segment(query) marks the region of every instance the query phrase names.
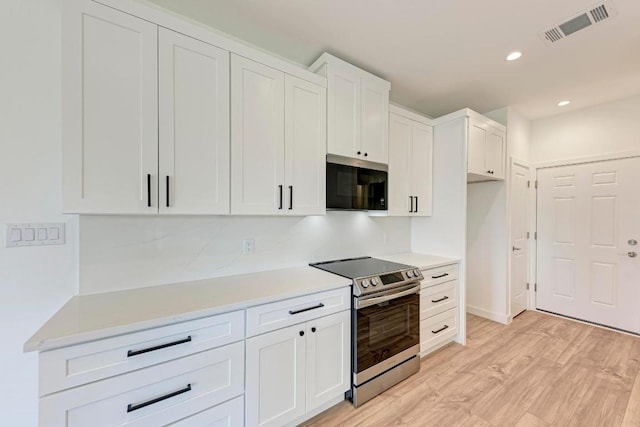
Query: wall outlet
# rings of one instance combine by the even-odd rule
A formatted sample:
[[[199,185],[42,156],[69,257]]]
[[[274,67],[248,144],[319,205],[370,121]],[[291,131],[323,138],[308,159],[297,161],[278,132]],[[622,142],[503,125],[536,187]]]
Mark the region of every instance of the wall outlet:
[[[65,223],[12,223],[6,225],[6,247],[31,246],[57,245],[61,245],[65,243]]]
[[[243,254],[246,255],[253,255],[255,252],[255,241],[252,237],[248,239],[244,239],[243,242]]]

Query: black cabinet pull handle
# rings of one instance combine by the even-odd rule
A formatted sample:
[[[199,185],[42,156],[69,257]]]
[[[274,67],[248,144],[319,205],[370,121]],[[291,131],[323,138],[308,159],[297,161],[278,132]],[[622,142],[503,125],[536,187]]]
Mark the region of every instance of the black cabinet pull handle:
[[[293,315],[308,311],[324,307],[324,305],[323,303],[319,303],[318,305],[297,310],[290,310],[288,314]]]
[[[311,330],[314,334],[316,331],[316,327],[312,327]]]
[[[282,210],[283,208],[283,185],[279,185],[279,208],[277,209]]]
[[[300,336],[304,336],[304,331],[300,331],[299,334]]]
[[[447,296],[443,296],[445,297],[436,300],[432,300],[432,303],[436,303],[444,301],[450,298]]]
[[[154,404],[162,401],[179,395],[187,392],[191,391],[191,384],[188,384],[186,387],[181,389],[153,399],[147,401],[139,404],[128,404],[127,409],[127,413],[132,412],[137,410]]]
[[[289,186],[290,197],[289,210],[292,210],[293,208],[293,186]]]
[[[190,342],[192,341],[192,337],[189,335],[187,338],[172,342],[139,350],[129,350],[127,353],[127,357],[137,356],[138,355],[174,346]]]
[[[170,178],[167,174],[166,179],[166,207],[170,207]]]
[[[417,213],[419,211],[418,204],[418,196],[415,196],[415,211],[413,212]]]
[[[443,273],[443,274],[435,276],[431,276],[433,280],[434,279],[445,277],[449,275],[448,273]]]
[[[151,204],[151,174],[147,174],[147,196],[148,200],[147,205],[149,207],[153,206]]]
[[[445,324],[443,327],[435,331],[432,330],[432,333],[435,334],[439,333],[449,328],[449,326]]]
[[[410,200],[410,211],[408,212],[412,213],[414,212],[413,209],[413,198],[414,198],[413,196],[409,196]]]

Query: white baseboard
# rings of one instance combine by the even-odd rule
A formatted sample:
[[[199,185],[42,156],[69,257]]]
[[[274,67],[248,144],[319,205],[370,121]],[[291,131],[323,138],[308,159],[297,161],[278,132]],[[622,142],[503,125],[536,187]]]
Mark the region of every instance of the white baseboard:
[[[494,321],[507,325],[510,323],[509,315],[498,313],[480,308],[475,306],[467,305],[466,309],[467,313],[468,313]]]

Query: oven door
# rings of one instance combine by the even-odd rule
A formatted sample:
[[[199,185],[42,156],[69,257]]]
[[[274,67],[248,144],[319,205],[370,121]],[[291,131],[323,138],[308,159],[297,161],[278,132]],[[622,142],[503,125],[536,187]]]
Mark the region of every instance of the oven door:
[[[384,301],[371,304],[354,301],[353,320],[353,362],[354,384],[359,385],[400,363],[418,354],[420,338],[419,329],[419,284],[416,284],[392,299],[381,297],[375,299]]]

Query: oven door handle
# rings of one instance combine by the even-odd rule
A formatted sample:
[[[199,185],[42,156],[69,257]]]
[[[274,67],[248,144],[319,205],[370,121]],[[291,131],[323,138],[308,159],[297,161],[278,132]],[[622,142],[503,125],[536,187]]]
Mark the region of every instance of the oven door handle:
[[[355,310],[378,304],[398,298],[420,292],[421,283],[417,283],[417,284],[406,290],[400,292],[388,294],[383,296],[375,297],[364,299],[360,299],[356,300],[355,305]]]

